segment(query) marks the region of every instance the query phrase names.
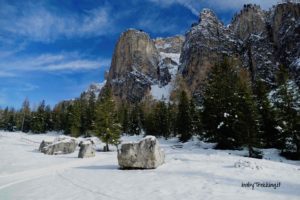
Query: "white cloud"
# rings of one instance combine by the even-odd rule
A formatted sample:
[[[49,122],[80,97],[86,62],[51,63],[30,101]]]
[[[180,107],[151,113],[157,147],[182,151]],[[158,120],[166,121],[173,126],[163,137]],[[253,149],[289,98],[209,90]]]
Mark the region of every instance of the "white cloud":
[[[8,77],[15,77],[16,75],[14,73],[5,71],[0,71],[0,76],[1,78]]]
[[[41,4],[26,4],[24,8],[15,7],[8,4],[2,4],[0,10],[0,26],[1,28],[0,33],[10,36],[20,36],[30,40],[37,41],[50,42],[59,38],[64,37],[70,38],[75,37],[82,37],[97,36],[112,33],[110,32],[114,29],[113,20],[110,16],[110,8],[106,6],[101,7],[90,10],[82,14],[74,13],[68,13],[70,14],[62,13],[58,14],[51,11]]]
[[[8,77],[19,74],[25,71],[49,72],[53,72],[57,71],[62,72],[68,72],[97,69],[101,67],[110,65],[110,59],[101,59],[87,58],[80,54],[76,52],[67,53],[53,54],[43,54],[38,56],[34,56],[20,57],[16,58],[12,61],[5,60],[0,62],[0,69],[3,71],[0,71],[0,75]]]
[[[202,8],[206,7],[211,8],[217,10],[225,11],[228,10],[237,10],[241,9],[244,4],[250,4],[248,3],[256,4],[260,5],[263,9],[267,9],[271,7],[276,4],[279,0],[148,0],[155,3],[163,7],[169,6],[173,4],[179,4],[185,7],[190,10],[193,14],[198,16],[201,9]]]

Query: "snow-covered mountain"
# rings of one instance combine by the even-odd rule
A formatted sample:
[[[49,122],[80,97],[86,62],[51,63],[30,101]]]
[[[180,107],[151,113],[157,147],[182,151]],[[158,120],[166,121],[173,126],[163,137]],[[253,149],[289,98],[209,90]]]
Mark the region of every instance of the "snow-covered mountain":
[[[200,13],[198,22],[193,24],[191,28],[186,32],[185,36],[177,36],[166,38],[151,39],[147,33],[139,30],[130,29],[122,33],[116,45],[110,69],[107,78],[106,86],[112,88],[113,94],[120,99],[133,103],[141,101],[146,98],[150,97],[157,100],[170,100],[170,96],[173,90],[179,85],[177,77],[180,76],[193,96],[197,97],[201,97],[205,82],[212,67],[226,56],[236,59],[240,66],[248,69],[251,75],[252,80],[261,79],[268,83],[271,88],[275,86],[275,77],[279,66],[282,65],[288,68],[298,86],[300,85],[300,4],[288,2],[276,5],[268,11],[264,11],[258,5],[245,5],[243,9],[233,17],[232,22],[226,26],[220,21],[212,10],[208,9],[203,9]]]

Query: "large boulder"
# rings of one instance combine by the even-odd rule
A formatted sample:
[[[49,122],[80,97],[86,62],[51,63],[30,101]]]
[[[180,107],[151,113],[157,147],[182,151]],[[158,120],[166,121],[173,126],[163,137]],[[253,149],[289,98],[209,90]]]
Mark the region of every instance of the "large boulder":
[[[144,139],[137,143],[128,143],[122,144],[120,151],[118,154],[118,162],[120,167],[124,169],[152,169],[156,168],[164,163],[165,156],[164,151],[160,148],[158,140],[153,136],[148,136],[144,138]]]
[[[52,144],[48,145],[41,149],[41,151],[42,153],[50,155],[65,154],[73,153],[75,151],[77,144],[76,138],[68,137],[63,136],[65,137],[60,137],[56,138]]]
[[[84,141],[80,142],[79,147],[80,145],[79,155],[78,153],[78,158],[82,158],[95,157],[95,149],[93,141],[87,140],[88,141]]]
[[[40,145],[39,147],[39,151],[42,152],[43,149],[48,146],[52,144],[53,142],[53,140],[43,140]]]

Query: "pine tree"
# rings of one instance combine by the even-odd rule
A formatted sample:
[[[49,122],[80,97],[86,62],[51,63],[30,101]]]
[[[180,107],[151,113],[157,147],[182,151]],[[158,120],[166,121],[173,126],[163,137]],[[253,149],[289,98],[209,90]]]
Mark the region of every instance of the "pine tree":
[[[53,120],[52,111],[50,105],[47,105],[45,109],[45,130],[48,131],[53,131],[54,127]]]
[[[281,133],[279,139],[281,146],[281,151],[295,151],[300,154],[300,143],[299,122],[300,124],[299,118],[300,112],[299,114],[300,106],[300,92],[299,88],[295,83],[295,82],[289,79],[289,75],[287,69],[281,66],[277,75],[278,89],[274,91],[272,95],[273,99],[274,106],[277,112],[277,120],[279,120]],[[296,148],[293,147],[296,146]]]
[[[96,111],[96,129],[95,131],[100,138],[106,145],[105,150],[109,152],[109,144],[118,145],[119,143],[120,136],[121,132],[121,126],[118,121],[117,118],[116,107],[113,99],[112,94],[110,89],[106,88],[98,99]]]
[[[152,135],[161,136],[167,138],[170,136],[171,132],[171,125],[169,117],[168,109],[166,105],[163,101],[161,101],[157,103],[154,109],[154,115],[152,120],[154,120],[153,125],[153,130],[154,128]]]
[[[177,132],[179,135],[179,140],[182,142],[187,142],[192,136],[192,130],[190,110],[189,100],[185,91],[182,91],[180,95],[178,107],[177,120]]]
[[[69,114],[70,125],[70,132],[73,137],[77,137],[81,135],[81,129],[82,131],[81,124],[82,126],[81,119],[81,103],[78,99],[74,101],[71,111]]]
[[[197,107],[194,99],[192,98],[190,101],[190,107],[191,123],[192,133],[195,135],[201,135],[202,130],[201,115],[201,110],[198,108]]]
[[[238,92],[239,96],[237,111],[237,116],[238,120],[235,126],[236,132],[240,133],[241,137],[242,145],[246,145],[248,148],[248,153],[249,157],[262,158],[261,153],[253,149],[253,147],[258,145],[258,136],[257,134],[259,130],[259,119],[257,110],[257,106],[255,102],[253,93],[252,92],[251,83],[248,72],[246,70],[242,70],[239,74],[239,79],[237,84],[239,88]]]
[[[225,59],[223,62],[213,67],[210,75],[204,96],[203,124],[205,132],[205,137],[213,141],[218,143],[217,148],[226,149],[238,148],[241,144],[240,140],[241,136],[235,131],[234,126],[238,120],[237,118],[238,116],[236,110],[239,99],[238,89],[237,84],[238,82],[237,69],[231,65],[228,59]]]
[[[139,135],[141,133],[142,129],[141,118],[141,113],[140,115],[141,110],[138,105],[139,104],[135,104],[131,109],[129,117],[129,122],[128,133],[131,135]]]
[[[30,104],[28,99],[26,98],[23,103],[22,106],[21,112],[22,114],[21,131],[24,132],[28,132],[30,131],[31,115]]]
[[[31,128],[33,133],[44,133],[46,132],[45,115],[45,101],[42,101],[39,105],[37,109],[37,111],[33,112],[32,124],[32,128]]]
[[[121,122],[122,126],[122,132],[124,133],[128,133],[129,131],[129,116],[128,105],[126,104],[122,104],[120,110],[120,117],[119,121]]]
[[[262,139],[263,145],[268,148],[270,148],[279,147],[278,142],[279,137],[280,133],[278,129],[277,130],[278,124],[276,120],[276,113],[274,109],[272,107],[269,99],[268,98],[268,91],[266,85],[263,81],[260,80],[256,82],[255,86],[255,90],[256,98],[257,102],[258,112],[261,118],[260,128],[261,132],[260,136]]]
[[[238,68],[233,66],[233,62],[227,59],[223,62],[215,66],[212,70],[204,97],[204,102],[203,121],[205,132],[208,134],[205,136],[213,141],[218,143],[217,148],[226,149],[233,149],[238,148],[244,145],[247,145],[249,149],[249,156],[253,156],[253,146],[257,143],[257,139],[256,135],[258,122],[257,114],[250,83],[245,71],[239,72]]]
[[[90,95],[88,102],[88,107],[86,111],[87,119],[87,131],[86,135],[88,136],[92,135],[93,131],[95,128],[96,112],[96,98],[95,93],[92,92]]]

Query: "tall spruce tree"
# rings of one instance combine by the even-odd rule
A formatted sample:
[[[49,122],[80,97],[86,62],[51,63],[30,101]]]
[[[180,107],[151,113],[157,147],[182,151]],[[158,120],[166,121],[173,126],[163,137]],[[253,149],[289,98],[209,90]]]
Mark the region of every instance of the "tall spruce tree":
[[[280,133],[278,129],[277,130],[278,124],[276,120],[276,113],[274,109],[272,108],[270,100],[268,98],[268,90],[266,84],[266,83],[261,80],[258,80],[255,85],[255,92],[258,110],[261,119],[259,120],[261,121],[260,126],[260,136],[262,139],[263,146],[268,148],[281,147],[278,145],[278,141]]]
[[[190,103],[190,107],[191,123],[191,127],[193,135],[198,135],[200,136],[202,132],[202,127],[201,116],[201,112],[200,108],[197,107],[194,99],[192,98],[191,97]]]
[[[203,121],[204,129],[206,134],[206,138],[218,143],[217,148],[224,149],[230,149],[239,147],[241,144],[241,140],[242,136],[234,128],[238,120],[237,109],[239,99],[238,88],[237,84],[238,82],[237,68],[232,66],[228,59],[225,59],[222,63],[218,64],[213,67],[209,77],[208,83],[205,91],[203,103],[204,107],[203,116]]]
[[[283,151],[288,151],[300,153],[300,133],[299,129],[300,125],[299,126],[300,120],[299,121],[300,112],[300,92],[299,88],[289,77],[288,70],[283,66],[281,66],[277,75],[278,89],[273,92],[272,99],[275,108],[277,112],[277,119],[280,125],[279,128],[281,132],[279,139],[282,152]]]
[[[119,142],[121,131],[121,126],[118,121],[116,110],[116,106],[112,96],[111,90],[107,88],[105,88],[103,92],[104,93],[100,95],[97,102],[96,115],[96,129],[95,131],[100,138],[106,145],[105,150],[109,152],[109,144],[116,145],[118,145],[120,141]]]
[[[141,116],[140,111],[141,113],[141,109],[140,109],[138,104],[135,104],[131,109],[130,113],[129,118],[128,133],[131,135],[139,135],[141,133],[142,129],[141,118],[140,118]]]
[[[242,145],[246,145],[248,148],[248,153],[249,157],[261,158],[261,153],[253,148],[258,145],[258,137],[257,133],[259,132],[259,119],[258,114],[257,107],[252,90],[251,82],[249,76],[248,72],[245,70],[241,70],[239,73],[239,78],[237,83],[238,87],[238,94],[239,98],[238,105],[236,112],[237,114],[236,116],[237,120],[234,129],[236,129],[236,132],[240,133],[242,141],[241,140]]]
[[[179,140],[182,142],[187,142],[192,136],[192,126],[191,122],[192,122],[190,111],[190,106],[188,97],[186,92],[184,91],[182,91],[179,98],[178,110],[177,117],[177,124],[176,122],[177,128],[176,128],[178,135],[179,133]]]
[[[218,143],[217,148],[226,149],[233,149],[238,148],[244,145],[248,146],[249,150],[249,156],[253,156],[253,147],[256,143],[257,139],[256,135],[258,122],[256,108],[251,89],[250,82],[245,74],[241,73],[237,67],[233,67],[234,63],[226,58],[223,62],[213,67],[212,71],[210,75],[204,97],[204,103],[203,120],[204,128],[208,138]]]
[[[69,113],[70,127],[70,133],[73,137],[77,137],[81,135],[82,126],[81,109],[81,103],[79,99],[75,100],[73,105],[72,106],[71,112]]]
[[[31,112],[29,100],[26,98],[23,103],[22,106],[21,112],[22,114],[21,131],[25,132],[29,132],[30,131],[31,117]]]
[[[32,128],[31,128],[33,133],[44,133],[46,132],[45,115],[45,101],[43,100],[39,105],[36,111],[34,112],[33,113],[32,124]]]

